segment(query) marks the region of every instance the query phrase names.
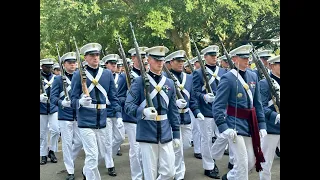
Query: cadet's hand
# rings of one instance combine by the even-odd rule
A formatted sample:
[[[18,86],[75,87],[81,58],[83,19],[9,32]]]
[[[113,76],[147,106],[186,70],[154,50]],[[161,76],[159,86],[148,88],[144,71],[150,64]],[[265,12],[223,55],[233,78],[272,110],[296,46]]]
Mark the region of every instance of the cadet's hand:
[[[276,125],[279,121],[280,124],[280,114],[278,114],[275,119],[275,123]]]
[[[66,98],[64,98],[64,99],[61,103],[62,106],[65,107],[71,107],[71,101],[70,100],[66,100]]]
[[[180,140],[178,139],[173,139],[173,147],[176,148],[180,147]]]
[[[158,115],[156,109],[153,107],[147,107],[149,108],[144,108],[143,113],[146,119],[152,120],[156,120],[156,116]]]
[[[198,119],[202,121],[204,120],[204,115],[202,113],[198,113],[197,116]]]
[[[83,106],[89,106],[91,104],[92,100],[93,99],[89,96],[86,95],[82,96],[83,97],[79,100],[79,104]]]
[[[212,93],[208,93],[204,95],[204,99],[206,103],[212,103],[215,99],[215,97]]]
[[[266,136],[267,134],[266,130],[264,129],[260,129],[259,134],[260,134],[260,138],[262,138]]]
[[[123,121],[123,119],[121,118],[117,118],[117,128],[119,129],[123,127],[124,126]]]
[[[46,94],[44,93],[40,95],[40,102],[45,103],[47,103],[48,98]]]
[[[234,130],[229,128],[227,129],[220,134],[220,136],[224,137],[222,138],[226,138],[235,139],[233,138],[237,137],[237,132]]]
[[[177,99],[176,101],[177,107],[181,109],[185,108],[187,104],[186,100],[182,99]]]

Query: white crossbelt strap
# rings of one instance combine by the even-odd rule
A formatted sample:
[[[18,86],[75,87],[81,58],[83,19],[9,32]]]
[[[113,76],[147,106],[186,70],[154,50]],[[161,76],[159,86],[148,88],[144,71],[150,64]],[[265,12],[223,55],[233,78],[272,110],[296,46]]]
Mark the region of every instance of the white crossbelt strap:
[[[71,89],[71,82],[67,76],[66,77],[67,87],[66,88],[68,94]],[[65,96],[64,91],[62,91],[59,96],[60,98],[64,96],[64,94]]]
[[[211,85],[215,80],[216,78],[219,82],[220,81],[220,77],[218,76],[219,68],[217,65],[214,74],[213,72],[210,68],[206,67],[206,71],[207,70],[210,75],[211,73],[211,79],[209,81],[209,85]],[[205,86],[203,86],[202,89],[203,92],[205,90]]]
[[[156,83],[152,77],[148,74],[147,75],[151,85],[155,88],[154,89],[150,94],[151,101],[159,92],[160,94],[164,99],[166,103],[166,104],[168,108],[169,103],[169,99],[166,93],[164,92],[162,88],[166,81],[166,77],[164,76],[162,76],[162,78],[159,83],[160,84],[156,84]],[[140,105],[140,107],[145,107],[146,105],[146,100],[144,100]],[[160,91],[157,90],[159,89]],[[160,103],[159,101],[158,103]]]
[[[49,86],[50,88],[52,84],[55,76],[54,74],[48,82],[47,79],[43,78],[43,80],[46,84],[44,87],[45,91]]]
[[[182,78],[182,82],[180,85],[180,82],[179,82],[177,77],[176,76],[177,81],[176,81],[179,88],[177,90],[184,92],[188,98],[189,100],[190,98],[190,93],[184,88],[186,81],[186,73],[182,72],[183,76]]]
[[[93,78],[93,76],[87,71],[85,71],[87,78],[92,82],[88,89],[89,94],[90,93],[94,87],[95,86],[99,89],[101,93],[105,96],[106,100],[106,104],[109,105],[111,104],[108,98],[107,93],[103,87],[99,84],[99,80],[103,72],[103,68],[99,67],[98,73],[97,74],[95,78]]]
[[[248,85],[243,79],[241,75],[239,73],[238,78],[238,79],[247,92],[249,96],[251,105],[253,105],[253,98],[252,93]],[[235,76],[237,77],[237,71],[234,69],[231,70],[231,71],[234,75]]]
[[[136,72],[132,70],[131,73],[134,78],[139,77],[139,76]]]
[[[117,73],[115,73],[115,77],[114,80],[116,89],[117,87],[118,89],[118,82],[119,74]]]

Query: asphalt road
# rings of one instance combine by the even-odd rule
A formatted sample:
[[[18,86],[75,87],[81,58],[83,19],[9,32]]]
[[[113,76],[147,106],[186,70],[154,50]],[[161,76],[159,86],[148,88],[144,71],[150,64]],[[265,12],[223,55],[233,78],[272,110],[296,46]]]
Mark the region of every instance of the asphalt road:
[[[104,162],[99,164],[99,168],[100,174],[102,179],[125,180],[130,180],[131,178],[130,173],[128,151],[129,145],[125,142],[122,146],[121,153],[122,151],[122,156],[115,156],[114,161],[117,174],[117,177],[112,177],[107,174],[107,170],[105,166]],[[65,180],[68,172],[60,172],[65,169],[62,158],[61,145],[59,142],[59,149],[60,151],[56,153],[58,159],[58,163],[51,163],[49,159],[47,165],[40,165],[40,180]],[[202,161],[193,157],[193,147],[184,152],[185,157],[186,169],[185,180],[209,180],[212,179],[208,177],[203,174]],[[85,155],[83,149],[78,156],[75,163],[75,174],[76,180],[82,180],[82,168],[84,164]],[[280,180],[280,158],[275,157],[273,164],[272,171],[272,180]],[[217,160],[217,165],[220,171],[220,176],[224,175],[228,170],[227,166],[228,162],[228,156],[224,155],[224,156],[221,160]],[[249,180],[258,180],[259,178],[258,174],[254,169],[249,176]]]

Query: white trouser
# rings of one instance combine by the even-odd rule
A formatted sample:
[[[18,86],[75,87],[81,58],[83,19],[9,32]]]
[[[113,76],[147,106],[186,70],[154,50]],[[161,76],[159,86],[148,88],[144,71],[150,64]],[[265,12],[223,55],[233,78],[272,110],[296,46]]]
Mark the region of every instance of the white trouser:
[[[249,172],[255,165],[255,157],[252,144],[252,138],[250,137],[238,135],[237,136],[235,140],[235,143],[233,143],[233,139],[228,138],[229,144],[229,150],[230,148],[234,155],[234,164],[233,169],[230,170],[227,175],[227,179],[230,180],[248,180],[248,176]]]
[[[98,168],[98,159],[102,159],[99,157],[105,155],[106,146],[106,142],[107,128],[97,129],[83,128],[79,128],[80,135],[83,146],[85,153],[85,161],[83,169],[83,172],[86,177],[86,179],[91,180],[101,180],[100,174]]]
[[[213,145],[212,144],[211,150],[212,158],[216,160],[220,160],[223,156],[224,155],[224,151],[227,149],[228,143],[228,139],[221,136],[219,135],[221,134],[217,134],[217,138]],[[234,162],[234,156],[232,150],[231,152],[231,148],[229,148],[229,161],[232,165]]]
[[[199,121],[198,119],[194,117],[193,113],[190,111],[189,113],[191,118],[192,130],[192,138],[194,146],[194,153],[201,153],[201,137],[200,130]]]
[[[112,156],[113,156],[112,152],[113,150],[112,146],[113,134],[112,128],[113,124],[113,120],[111,118],[107,118],[106,123],[106,130],[105,139],[104,143],[106,148],[105,150],[105,154],[102,155],[102,159],[103,157],[105,161],[106,168],[110,168],[114,167],[114,162]]]
[[[116,155],[119,149],[125,138],[125,130],[124,126],[120,127],[121,128],[117,127],[117,118],[113,117],[115,118],[107,118],[107,120],[110,119],[112,120],[112,130],[113,134],[112,145],[112,154],[115,155]]]
[[[199,120],[200,129],[201,135],[201,148],[202,160],[203,168],[206,170],[212,170],[214,167],[214,159],[213,161],[211,146],[212,148],[212,138],[215,130],[219,129],[217,128],[213,118],[211,118],[205,117],[204,120]]]
[[[50,142],[51,144],[49,150],[56,152],[58,151],[58,140],[60,132],[59,129],[57,112],[54,112],[56,113],[45,115],[41,115],[40,113],[40,156],[47,156],[48,154],[48,123],[51,129],[50,136]]]
[[[259,172],[260,178],[260,180],[271,180],[271,171],[272,165],[274,158],[276,148],[278,145],[280,141],[280,135],[271,134],[267,134],[264,138],[261,139],[261,147],[265,160],[265,162],[260,164],[264,170]],[[279,149],[280,151],[280,147],[279,145]]]
[[[174,148],[175,158],[175,179],[177,180],[184,179],[186,169],[185,168],[184,155],[183,150],[185,150],[191,147],[190,140],[191,142],[191,124],[187,125],[180,125],[180,143],[181,143],[179,148]]]
[[[125,122],[124,123],[125,130],[128,136],[129,146],[130,144],[129,155],[130,164],[131,174],[131,179],[134,180],[142,180],[143,175],[142,168],[142,163],[141,152],[140,147],[138,142],[136,142],[136,129],[137,125],[133,123],[129,123]]]
[[[175,174],[175,167],[174,169],[175,158],[172,141],[169,142],[164,144],[159,143],[159,144],[146,143],[140,142],[140,146],[142,155],[142,162],[143,166],[144,178],[146,180],[172,180]]]
[[[63,159],[68,174],[74,174],[74,162],[78,154],[82,148],[83,146],[81,140],[77,123],[77,121],[67,121],[59,120],[59,124],[61,132],[62,145]]]

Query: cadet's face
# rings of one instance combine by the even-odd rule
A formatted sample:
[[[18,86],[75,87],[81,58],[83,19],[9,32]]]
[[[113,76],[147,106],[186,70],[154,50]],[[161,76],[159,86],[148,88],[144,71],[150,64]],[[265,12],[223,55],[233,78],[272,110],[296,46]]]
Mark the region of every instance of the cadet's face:
[[[229,65],[226,61],[222,60],[221,62],[221,66],[224,68],[228,68],[229,66]]]
[[[199,69],[201,67],[199,62],[198,61],[194,63],[194,65],[195,69]]]
[[[116,72],[117,70],[116,62],[108,62],[106,65],[107,69],[108,69],[113,72]]]
[[[171,62],[166,62],[165,65],[166,66],[169,71],[172,67],[170,63]]]
[[[235,64],[239,69],[244,71],[249,65],[249,58],[240,58],[239,56],[235,56],[233,57]]]
[[[65,70],[69,73],[73,73],[77,67],[77,65],[75,61],[65,61],[63,65],[64,65]]]
[[[56,68],[57,69],[54,69],[53,73],[56,75],[60,75],[61,73],[60,69]]]
[[[138,60],[138,58],[139,57],[135,56],[130,57],[132,58],[133,66],[138,69],[141,69],[139,68],[140,66]],[[145,55],[141,55],[142,60],[144,63],[147,62],[147,59]]]
[[[271,64],[270,66],[272,70],[272,73],[279,77],[280,77],[280,63],[274,63],[276,64]]]
[[[183,68],[184,60],[172,60],[174,61],[170,61],[171,67],[172,69],[178,72],[182,72],[183,70]]]
[[[164,62],[163,60],[157,60],[149,56],[148,58],[148,62],[150,67],[150,70],[155,73],[160,74],[162,70]]]
[[[97,68],[99,65],[100,58],[100,54],[96,53],[97,54],[89,54],[84,56],[85,60],[87,61],[88,65],[94,68]]]
[[[191,73],[191,70],[189,66],[186,66],[185,68],[185,72],[189,74]]]
[[[260,57],[260,58],[262,61],[264,65],[264,66],[269,68],[269,63],[266,61],[270,58],[266,57]]]
[[[42,65],[42,71],[47,74],[50,73],[52,69],[52,65]]]
[[[205,55],[204,57],[206,61],[207,64],[210,65],[216,65],[217,57],[216,55]]]

